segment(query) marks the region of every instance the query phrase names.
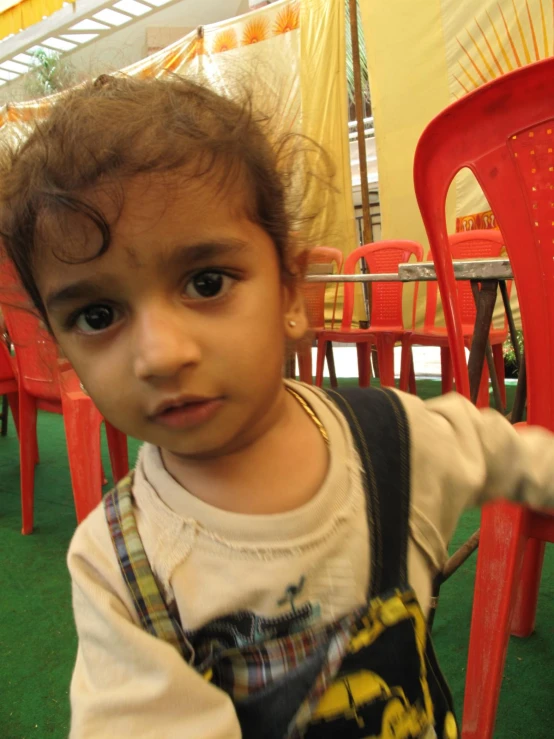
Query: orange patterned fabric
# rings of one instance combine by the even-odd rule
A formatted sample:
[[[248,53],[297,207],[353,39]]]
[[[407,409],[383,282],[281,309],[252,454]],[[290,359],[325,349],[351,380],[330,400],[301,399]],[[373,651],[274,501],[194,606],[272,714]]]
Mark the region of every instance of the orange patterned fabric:
[[[466,216],[458,217],[456,220],[456,231],[459,232],[480,229],[498,229],[494,214],[490,209],[486,211]]]

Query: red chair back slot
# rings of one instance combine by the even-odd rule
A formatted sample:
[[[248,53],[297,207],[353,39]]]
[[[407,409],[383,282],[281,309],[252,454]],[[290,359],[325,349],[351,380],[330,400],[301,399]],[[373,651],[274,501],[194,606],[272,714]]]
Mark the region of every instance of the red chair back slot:
[[[450,235],[449,239],[451,255],[454,260],[491,259],[501,257],[504,249],[504,239],[499,230],[471,230]],[[467,335],[472,335],[474,330],[476,314],[476,308],[470,281],[457,281],[457,291],[463,332]],[[427,282],[427,297],[424,324],[424,331],[431,331],[435,330],[438,293],[437,282]],[[432,251],[426,257],[432,260]],[[508,329],[506,317],[504,329]],[[507,287],[511,291],[511,280]]]
[[[344,274],[354,274],[359,261],[365,257],[370,274],[397,273],[399,264],[408,262],[412,254],[416,256],[417,261],[421,261],[423,256],[423,247],[416,242],[404,240],[388,240],[358,247],[347,258],[344,269]],[[394,332],[404,332],[404,326],[402,304],[403,282],[373,282],[371,289],[372,296],[371,309],[371,327]],[[351,328],[354,305],[354,297],[355,283],[347,282],[344,288],[344,304],[342,326],[343,330]]]

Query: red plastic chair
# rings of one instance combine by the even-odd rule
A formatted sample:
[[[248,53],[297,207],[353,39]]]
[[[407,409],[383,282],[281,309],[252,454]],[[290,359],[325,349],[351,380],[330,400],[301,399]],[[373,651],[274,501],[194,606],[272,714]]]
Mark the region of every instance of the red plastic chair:
[[[325,329],[325,298],[327,283],[313,283],[305,282],[302,289],[311,333],[316,339],[321,331]],[[321,264],[328,265],[330,273],[338,274],[342,271],[343,255],[339,249],[319,246],[312,249],[309,254],[308,264]],[[300,380],[309,384],[313,382],[311,343],[299,348],[297,353],[298,359]],[[335,292],[332,321],[332,329],[334,325],[338,288],[338,283]]]
[[[407,340],[410,347],[417,345],[441,347],[442,393],[452,391],[453,384],[452,367],[446,327],[436,325],[438,290],[436,282],[428,282],[427,287],[427,295],[423,331],[414,330]],[[499,230],[473,230],[449,235],[450,248],[453,259],[463,259],[498,258],[503,254],[504,240]],[[465,346],[469,349],[472,341],[476,315],[476,308],[471,285],[468,281],[459,281],[457,287]],[[505,376],[503,347],[508,335],[508,321],[506,317],[503,329],[490,328],[489,339],[494,357],[496,372],[498,377],[502,402],[505,407],[506,401]],[[483,406],[489,406],[488,370],[484,368],[483,379],[477,404]],[[508,291],[511,292],[511,281],[508,285]],[[426,258],[432,258],[430,251]],[[415,321],[415,301],[414,303],[414,325]],[[406,383],[401,380],[401,388]]]
[[[554,190],[554,57],[502,76],[460,99],[434,119],[423,133],[415,154],[415,189],[435,261],[449,335],[456,386],[469,398],[469,381],[464,353],[464,334],[456,291],[444,214],[447,190],[455,174],[464,166],[471,169],[481,185],[502,232],[516,282],[524,330],[528,393],[528,422],[554,430]],[[488,505],[483,509],[464,705],[462,739],[488,739],[492,736],[510,628],[515,635],[528,635],[533,629],[545,541],[554,542],[554,512],[540,512],[518,505],[504,502]]]
[[[316,375],[316,385],[321,386],[323,378],[323,366],[327,342],[346,343],[356,343],[358,356],[359,385],[366,388],[370,383],[370,358],[371,346],[375,345],[377,349],[381,384],[385,386],[394,386],[394,344],[399,341],[405,342],[409,332],[404,328],[402,305],[403,282],[372,283],[371,326],[367,329],[357,329],[352,327],[354,303],[354,283],[348,281],[344,286],[344,303],[342,323],[340,330],[327,330],[319,332]],[[344,274],[354,274],[358,263],[362,258],[366,259],[370,273],[397,273],[399,264],[410,260],[411,256],[415,255],[418,261],[422,261],[423,249],[421,245],[413,241],[391,240],[357,247],[348,257],[345,264]],[[403,358],[411,359],[410,353],[403,350]]]
[[[15,347],[18,380],[19,404],[19,426],[22,516],[22,534],[31,534],[33,527],[35,465],[38,459],[37,436],[37,413],[38,409],[63,415],[77,521],[81,522],[101,500],[103,477],[100,446],[100,428],[102,417],[90,398],[80,389],[79,380],[67,362],[60,362],[55,343],[34,314],[27,310],[28,300],[16,286],[11,268],[6,263],[1,266],[2,292],[2,310],[10,337]],[[128,471],[127,438],[106,421],[106,430],[114,479],[121,479]]]

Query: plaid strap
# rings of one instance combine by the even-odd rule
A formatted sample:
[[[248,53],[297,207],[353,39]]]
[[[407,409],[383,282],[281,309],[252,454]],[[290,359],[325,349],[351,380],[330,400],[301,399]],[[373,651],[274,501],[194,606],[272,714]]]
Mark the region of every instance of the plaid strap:
[[[121,480],[113,490],[105,496],[103,501],[106,518],[121,572],[133,601],[143,629],[154,636],[158,637],[171,644],[179,651],[187,662],[191,661],[192,650],[184,636],[178,620],[170,615],[168,607],[156,581],[147,557],[139,534],[133,509],[132,487],[133,483],[133,471],[128,476]]]

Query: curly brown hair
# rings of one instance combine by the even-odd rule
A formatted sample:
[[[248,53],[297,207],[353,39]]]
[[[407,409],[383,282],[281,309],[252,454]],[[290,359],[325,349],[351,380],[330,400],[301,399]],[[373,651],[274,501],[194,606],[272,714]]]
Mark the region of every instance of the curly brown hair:
[[[0,232],[8,258],[13,262],[22,284],[42,318],[47,322],[46,312],[34,275],[35,257],[49,216],[59,217],[68,212],[78,213],[92,220],[101,234],[101,247],[96,256],[100,256],[109,248],[111,235],[108,220],[85,194],[97,185],[145,173],[168,171],[186,167],[195,178],[217,172],[222,185],[242,177],[247,186],[249,215],[272,238],[278,253],[283,276],[291,278],[291,232],[300,227],[297,206],[307,186],[306,167],[298,185],[298,136],[286,135],[271,143],[268,135],[271,119],[255,112],[250,95],[245,94],[241,100],[232,100],[203,85],[173,74],[161,78],[144,79],[104,76],[71,91],[54,104],[44,120],[34,122],[30,134],[21,137],[17,145],[4,143],[0,156]],[[314,180],[330,182],[332,168],[327,157],[314,143],[303,140],[303,152],[314,155],[321,175]]]

